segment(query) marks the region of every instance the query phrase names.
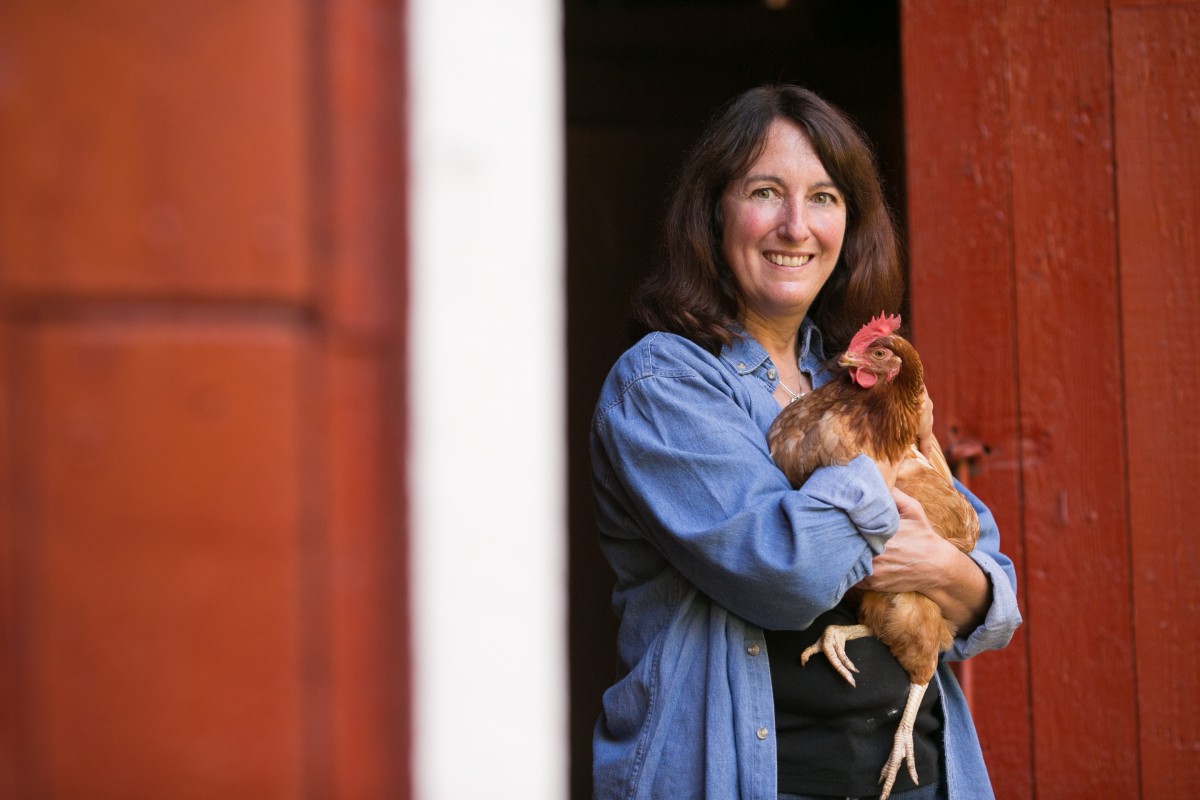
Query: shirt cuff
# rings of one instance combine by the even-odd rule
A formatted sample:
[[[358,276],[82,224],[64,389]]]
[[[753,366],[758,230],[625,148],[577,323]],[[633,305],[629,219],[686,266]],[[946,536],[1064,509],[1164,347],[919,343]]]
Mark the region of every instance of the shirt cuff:
[[[988,554],[976,550],[966,554],[976,562],[984,572],[991,586],[991,603],[983,622],[967,637],[957,637],[946,655],[947,660],[961,661],[986,651],[1000,649],[1006,646],[1021,623],[1021,618],[1014,589],[1006,573]]]

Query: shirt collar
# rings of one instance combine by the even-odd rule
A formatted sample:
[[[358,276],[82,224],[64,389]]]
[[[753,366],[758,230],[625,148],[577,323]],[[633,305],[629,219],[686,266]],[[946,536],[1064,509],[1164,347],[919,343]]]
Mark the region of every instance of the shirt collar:
[[[734,329],[740,335],[735,336],[731,344],[722,349],[722,358],[729,362],[739,375],[746,375],[754,372],[769,360],[769,356],[760,343],[739,324],[735,324]],[[800,347],[798,360],[802,368],[815,374],[819,369],[824,358],[822,337],[819,328],[806,316],[799,329],[799,337]]]
[[[737,334],[729,345],[723,347],[721,355],[735,370],[740,375],[746,375],[752,373],[769,360],[769,356],[760,343],[739,324],[734,324],[733,329]]]

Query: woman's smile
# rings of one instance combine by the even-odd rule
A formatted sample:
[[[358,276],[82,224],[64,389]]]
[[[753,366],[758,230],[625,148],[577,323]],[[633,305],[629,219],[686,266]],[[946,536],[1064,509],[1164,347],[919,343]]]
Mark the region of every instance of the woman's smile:
[[[798,255],[789,255],[771,252],[769,252],[764,255],[766,259],[777,266],[786,267],[800,267],[806,265],[814,257],[810,254]]]

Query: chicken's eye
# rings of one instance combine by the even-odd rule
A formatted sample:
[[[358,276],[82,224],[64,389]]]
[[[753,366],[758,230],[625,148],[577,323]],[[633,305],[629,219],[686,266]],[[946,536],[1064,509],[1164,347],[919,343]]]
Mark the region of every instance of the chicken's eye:
[[[889,355],[889,351],[883,348],[880,348],[875,350],[872,354],[874,358],[879,359],[884,359]]]

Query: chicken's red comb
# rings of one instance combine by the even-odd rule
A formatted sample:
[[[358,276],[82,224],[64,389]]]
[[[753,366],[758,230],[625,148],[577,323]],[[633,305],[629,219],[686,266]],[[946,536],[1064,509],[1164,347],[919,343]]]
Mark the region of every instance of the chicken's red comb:
[[[901,318],[897,315],[885,315],[882,311],[879,316],[873,318],[858,331],[852,339],[846,353],[855,354],[860,354],[873,342],[879,338],[889,335],[898,330],[901,324]]]

